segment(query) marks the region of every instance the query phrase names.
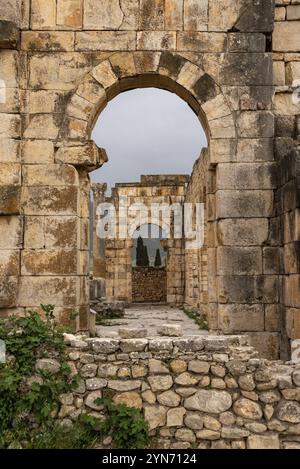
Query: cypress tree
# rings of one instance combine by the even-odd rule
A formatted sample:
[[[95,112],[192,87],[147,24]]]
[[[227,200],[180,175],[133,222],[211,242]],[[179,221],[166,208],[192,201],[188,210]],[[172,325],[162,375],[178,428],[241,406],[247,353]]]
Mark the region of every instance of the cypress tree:
[[[143,239],[140,237],[139,236],[137,240],[136,255],[136,266],[139,267],[143,266],[144,250],[144,246]]]
[[[147,246],[143,246],[143,266],[145,267],[149,267],[149,259]]]
[[[158,249],[156,250],[155,265],[154,263],[155,267],[161,267],[162,264],[161,259],[160,249]]]

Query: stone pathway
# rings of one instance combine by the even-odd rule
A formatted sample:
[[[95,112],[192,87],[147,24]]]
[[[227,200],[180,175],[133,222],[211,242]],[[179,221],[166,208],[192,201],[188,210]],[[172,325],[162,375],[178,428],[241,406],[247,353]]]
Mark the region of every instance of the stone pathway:
[[[119,337],[119,329],[124,328],[145,328],[147,331],[147,337],[153,337],[162,336],[157,332],[164,324],[176,325],[181,327],[183,336],[194,335],[207,335],[208,331],[200,329],[198,325],[183,312],[182,310],[161,305],[135,305],[125,310],[125,318],[117,319],[107,320],[106,325],[97,326],[97,335],[100,337]]]

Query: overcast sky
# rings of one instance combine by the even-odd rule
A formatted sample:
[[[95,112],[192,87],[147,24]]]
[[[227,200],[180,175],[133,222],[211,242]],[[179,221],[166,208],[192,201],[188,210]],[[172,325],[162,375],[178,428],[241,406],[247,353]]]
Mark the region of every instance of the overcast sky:
[[[107,182],[110,188],[117,182],[135,182],[139,180],[141,174],[190,174],[194,163],[200,154],[201,148],[206,145],[206,138],[203,130],[196,116],[186,103],[174,94],[163,90],[150,88],[146,89],[139,89],[122,93],[112,100],[100,115],[94,129],[92,137],[98,146],[106,149],[109,160],[104,166],[92,174],[92,182]]]

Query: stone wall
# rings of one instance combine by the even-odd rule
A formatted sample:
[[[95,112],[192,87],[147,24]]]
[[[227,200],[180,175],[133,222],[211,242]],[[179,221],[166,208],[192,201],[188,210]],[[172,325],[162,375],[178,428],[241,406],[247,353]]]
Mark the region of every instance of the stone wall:
[[[165,268],[145,267],[136,267],[132,269],[132,301],[135,303],[167,303],[167,277]]]
[[[185,202],[194,204],[199,203],[204,204],[204,245],[199,249],[185,249],[185,302],[188,307],[194,308],[200,310],[201,314],[208,315],[208,270],[207,247],[207,218],[206,195],[206,189],[208,182],[209,170],[209,153],[207,149],[203,149],[199,158],[195,163],[189,184],[187,190]],[[210,328],[214,326],[211,320]]]
[[[58,418],[66,423],[76,419],[83,412],[96,416],[102,416],[102,407],[93,402],[109,391],[115,403],[122,403],[142,410],[149,423],[151,436],[155,438],[155,446],[159,448],[183,448],[266,449],[300,449],[300,366],[292,363],[272,362],[258,358],[257,352],[250,346],[246,336],[219,336],[142,339],[83,339],[69,335],[65,338],[70,345],[67,352],[72,373],[82,376],[75,394],[62,395]],[[38,360],[37,369],[55,370],[60,365],[47,358]]]
[[[274,64],[274,83],[276,87],[276,92],[274,100],[274,109],[276,120],[275,158],[278,162],[278,188],[276,217],[274,221],[274,228],[279,231],[279,240],[281,247],[280,258],[277,254],[268,268],[280,274],[280,295],[279,308],[273,312],[273,327],[281,331],[281,345],[282,355],[286,357],[290,355],[290,346],[297,346],[295,339],[299,339],[300,329],[300,250],[299,246],[300,240],[300,154],[299,147],[300,125],[300,95],[296,94],[300,84],[300,43],[299,39],[300,19],[300,1],[276,1],[275,18],[275,27],[273,36]],[[270,253],[270,257],[274,257],[274,250]]]
[[[123,183],[117,183],[112,192],[112,197],[106,200],[112,202],[116,210],[117,221],[116,225],[117,239],[106,239],[106,289],[108,301],[114,301],[118,300],[132,302],[132,250],[133,242],[132,238],[123,238],[128,235],[128,227],[132,227],[132,235],[138,227],[149,223],[161,227],[167,237],[170,232],[170,238],[160,241],[167,252],[166,265],[167,287],[167,303],[177,305],[182,305],[184,301],[184,241],[180,239],[174,239],[172,216],[172,210],[164,223],[161,218],[162,214],[161,210],[156,216],[151,210],[152,203],[163,208],[163,205],[182,204],[185,198],[186,185],[189,179],[187,175],[150,175],[141,177],[141,182]],[[139,222],[136,226],[137,211],[129,208],[135,204],[143,204],[146,212],[138,218]],[[125,226],[126,234],[122,236],[122,230]],[[129,215],[124,215],[122,206]],[[124,205],[120,206],[120,201]]]

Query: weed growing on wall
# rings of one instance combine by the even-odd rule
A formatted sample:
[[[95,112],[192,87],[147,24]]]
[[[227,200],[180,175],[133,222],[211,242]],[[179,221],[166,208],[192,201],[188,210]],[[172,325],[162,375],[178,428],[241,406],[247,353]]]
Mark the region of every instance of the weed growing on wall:
[[[7,358],[6,363],[0,364],[0,448],[46,448],[69,449],[76,448],[80,449],[98,447],[105,436],[111,435],[114,446],[120,448],[140,448],[145,447],[148,441],[148,426],[139,410],[113,404],[110,397],[106,397],[102,404],[107,414],[107,419],[97,418],[83,414],[71,425],[62,425],[57,418],[60,406],[60,395],[74,391],[79,375],[73,376],[67,362],[63,333],[63,329],[57,326],[54,316],[54,305],[42,305],[46,320],[43,320],[36,311],[29,312],[27,316],[22,318],[14,317],[0,320],[0,338],[6,343]],[[57,373],[52,374],[44,370],[36,370],[36,361],[42,358],[53,358],[61,365]]]

